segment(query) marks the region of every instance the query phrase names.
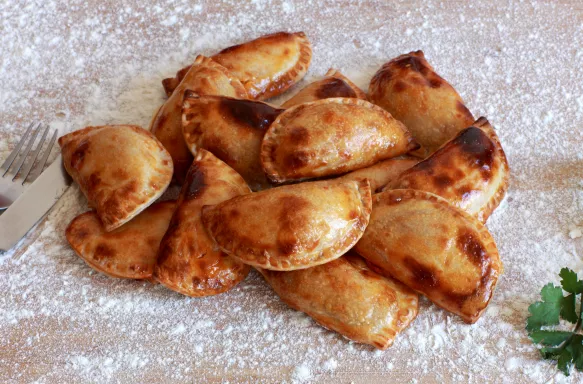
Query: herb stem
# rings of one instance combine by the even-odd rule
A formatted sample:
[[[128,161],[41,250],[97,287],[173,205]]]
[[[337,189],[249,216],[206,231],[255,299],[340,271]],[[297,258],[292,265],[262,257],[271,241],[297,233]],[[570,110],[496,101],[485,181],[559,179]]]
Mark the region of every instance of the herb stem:
[[[583,293],[580,294],[580,299],[579,301],[580,305],[579,318],[576,324],[575,328],[574,333],[576,333],[581,330],[582,323],[583,307]]]

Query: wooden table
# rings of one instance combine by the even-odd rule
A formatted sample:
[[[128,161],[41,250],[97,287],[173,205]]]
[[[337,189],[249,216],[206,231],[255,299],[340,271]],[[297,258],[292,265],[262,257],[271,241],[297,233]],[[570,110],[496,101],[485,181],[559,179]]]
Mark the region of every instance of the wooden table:
[[[311,381],[337,383],[426,382],[544,382],[557,374],[554,365],[542,361],[524,330],[528,304],[538,299],[541,286],[553,280],[563,265],[581,271],[582,239],[569,237],[569,229],[583,222],[582,164],[583,66],[583,15],[580,2],[441,2],[434,0],[401,2],[319,2],[267,1],[241,2],[135,1],[51,1],[30,5],[24,0],[7,0],[0,7],[0,158],[4,158],[30,121],[45,121],[63,133],[90,125],[125,122],[145,126],[164,99],[160,79],[169,76],[200,53],[209,54],[227,46],[278,30],[304,30],[314,44],[314,59],[304,84],[324,74],[329,67],[338,68],[364,88],[379,65],[399,54],[422,48],[435,69],[456,87],[475,116],[486,115],[497,128],[512,168],[512,185],[505,201],[488,223],[506,268],[490,307],[479,323],[470,326],[423,300],[416,322],[384,353],[353,344],[283,305],[256,273],[228,294],[204,299],[190,299],[149,283],[115,280],[91,271],[69,248],[63,234],[69,221],[88,207],[77,187],[70,188],[49,214],[13,251],[0,255],[0,382],[252,382]],[[583,380],[583,375],[571,376],[572,381]]]

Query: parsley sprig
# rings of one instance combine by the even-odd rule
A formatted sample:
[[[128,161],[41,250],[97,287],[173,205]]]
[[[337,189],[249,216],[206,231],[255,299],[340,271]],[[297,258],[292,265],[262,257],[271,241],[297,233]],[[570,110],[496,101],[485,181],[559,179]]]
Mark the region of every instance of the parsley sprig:
[[[560,272],[561,282],[561,287],[549,283],[542,288],[541,293],[542,301],[538,301],[530,305],[528,309],[531,315],[527,320],[526,330],[534,343],[543,345],[540,351],[543,358],[557,360],[557,366],[567,377],[573,364],[579,371],[583,371],[583,334],[581,334],[583,318],[583,280],[579,280],[575,272],[567,268],[563,268]],[[560,318],[576,325],[573,331],[563,331],[548,329],[549,326],[559,325]],[[576,310],[577,297],[579,294],[579,314]],[[567,292],[566,296],[563,291]]]

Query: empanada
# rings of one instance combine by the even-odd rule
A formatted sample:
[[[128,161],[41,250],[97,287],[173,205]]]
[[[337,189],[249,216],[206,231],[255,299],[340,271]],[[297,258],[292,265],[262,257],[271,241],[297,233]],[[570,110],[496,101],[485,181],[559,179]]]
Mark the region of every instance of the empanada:
[[[208,235],[201,221],[201,210],[204,205],[216,204],[234,197],[250,193],[249,188],[240,175],[208,151],[200,149],[188,172],[179,197],[178,206],[171,221],[169,228],[160,245],[157,262],[154,271],[154,278],[162,284],[171,289],[183,294],[196,297],[213,295],[227,291],[245,278],[249,272],[250,267],[216,249],[213,241]]]
[[[308,85],[302,89],[296,94],[284,103],[282,104],[282,108],[289,108],[296,105],[328,98],[332,98],[337,97],[367,99],[366,94],[347,78],[338,71],[334,69],[330,69],[324,78]]]
[[[268,127],[283,110],[259,101],[241,100],[218,96],[199,96],[188,91],[185,95],[183,113],[183,129],[184,139],[190,151],[195,155],[200,148],[207,149],[238,172],[247,182],[253,190],[262,189],[269,186],[270,184],[261,166],[259,153],[263,137]]]
[[[352,98],[331,98],[298,105],[283,112],[273,123],[265,134],[261,149],[261,160],[265,173],[273,182],[284,182],[339,174],[372,165],[376,162],[403,154],[418,147],[403,124],[396,120],[388,113],[381,108],[363,100]]]
[[[433,68],[426,60],[422,51],[417,51],[399,56],[383,65],[373,77],[369,87],[369,99],[389,112],[396,119],[404,123],[418,143],[426,150],[425,155],[430,154],[463,129],[471,125],[474,119],[460,96],[452,86],[435,72]]]
[[[373,209],[368,227],[354,249],[363,257],[409,287],[425,295],[436,304],[458,315],[467,323],[474,323],[486,308],[491,298],[499,276],[503,269],[494,240],[484,225],[474,217],[459,209],[437,195],[423,191],[398,189],[383,192],[373,196]]]
[[[508,188],[509,170],[505,154],[494,131],[485,118],[480,118],[474,126],[464,130],[429,157],[401,174],[397,179],[390,183],[387,187],[391,189],[415,189],[427,191],[439,195],[458,207],[477,217],[481,222],[485,222],[503,198]],[[490,140],[488,133],[495,141]],[[484,131],[476,126],[484,127]]]
[[[171,181],[173,170],[172,158],[161,143],[149,132],[139,127],[130,125],[88,127],[62,136],[59,140],[65,168],[83,192],[101,220],[106,231],[111,231],[127,222],[161,196]]]
[[[342,180],[359,180],[368,179],[370,183],[372,192],[375,193],[379,191],[383,187],[399,177],[399,175],[419,162],[421,159],[411,156],[400,156],[400,157],[384,160],[377,163],[371,166],[353,171],[341,177]]]
[[[263,100],[281,94],[303,78],[310,64],[312,54],[311,45],[304,32],[291,33],[279,32],[261,37],[254,40],[227,48],[212,57],[217,62],[227,68],[242,82],[250,97],[257,100]],[[181,77],[186,71],[185,67],[177,73],[177,79],[163,79],[163,85],[167,94],[171,94]]]
[[[339,182],[335,180],[288,185],[237,197],[214,206],[204,206],[202,215],[203,223],[220,248],[229,254],[252,266],[275,270],[292,270],[306,268],[325,263],[337,258],[350,249],[359,239],[367,225],[370,212],[371,191],[367,180]]]
[[[69,225],[66,230],[66,238],[73,249],[87,264],[96,270],[113,277],[135,279],[147,279],[151,278],[157,255],[160,242],[167,229],[176,205],[175,201],[166,201],[153,204],[127,223],[112,231],[106,232],[100,220],[94,211],[84,213],[76,217]]]
[[[335,331],[356,342],[369,344],[383,350],[391,346],[396,335],[409,325],[418,314],[418,295],[397,281],[380,275],[372,271],[361,258],[351,250],[344,256],[325,264],[301,270],[284,272],[258,269],[272,288],[284,302],[294,309],[304,312],[326,328]]]
[[[200,95],[221,95],[239,98],[247,98],[247,93],[241,82],[224,67],[211,59],[203,56],[198,56],[177,87],[167,101],[158,111],[153,121],[150,129],[170,153],[173,159],[175,179],[181,183],[192,161],[192,156],[185,144],[182,133],[182,106],[184,93],[187,89]]]

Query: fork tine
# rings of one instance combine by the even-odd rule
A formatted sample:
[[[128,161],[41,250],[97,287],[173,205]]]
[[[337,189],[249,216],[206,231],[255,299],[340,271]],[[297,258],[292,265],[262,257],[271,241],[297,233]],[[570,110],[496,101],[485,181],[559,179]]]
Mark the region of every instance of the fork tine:
[[[55,130],[51,139],[39,162],[30,177],[31,182],[35,180],[42,172],[44,168],[55,142],[57,138],[57,134],[58,132],[59,131]]]
[[[8,157],[4,162],[0,168],[4,169],[7,171],[11,166],[18,154],[20,150],[27,138],[30,132],[35,124],[31,123],[22,137],[14,149]],[[39,127],[40,123],[36,125]],[[7,173],[5,172],[4,172],[3,176]]]
[[[41,128],[40,123],[37,129],[36,128],[24,151],[21,155],[15,166],[16,168],[14,172],[14,176],[12,179],[13,182],[17,177],[19,173],[19,172],[27,158],[30,151],[37,137],[41,130]]]
[[[29,161],[26,165],[22,173],[21,172],[22,178],[22,185],[24,185],[29,174],[36,161],[37,158],[43,145],[49,130],[49,125],[46,125],[42,136],[39,142],[36,147],[31,154]]]

